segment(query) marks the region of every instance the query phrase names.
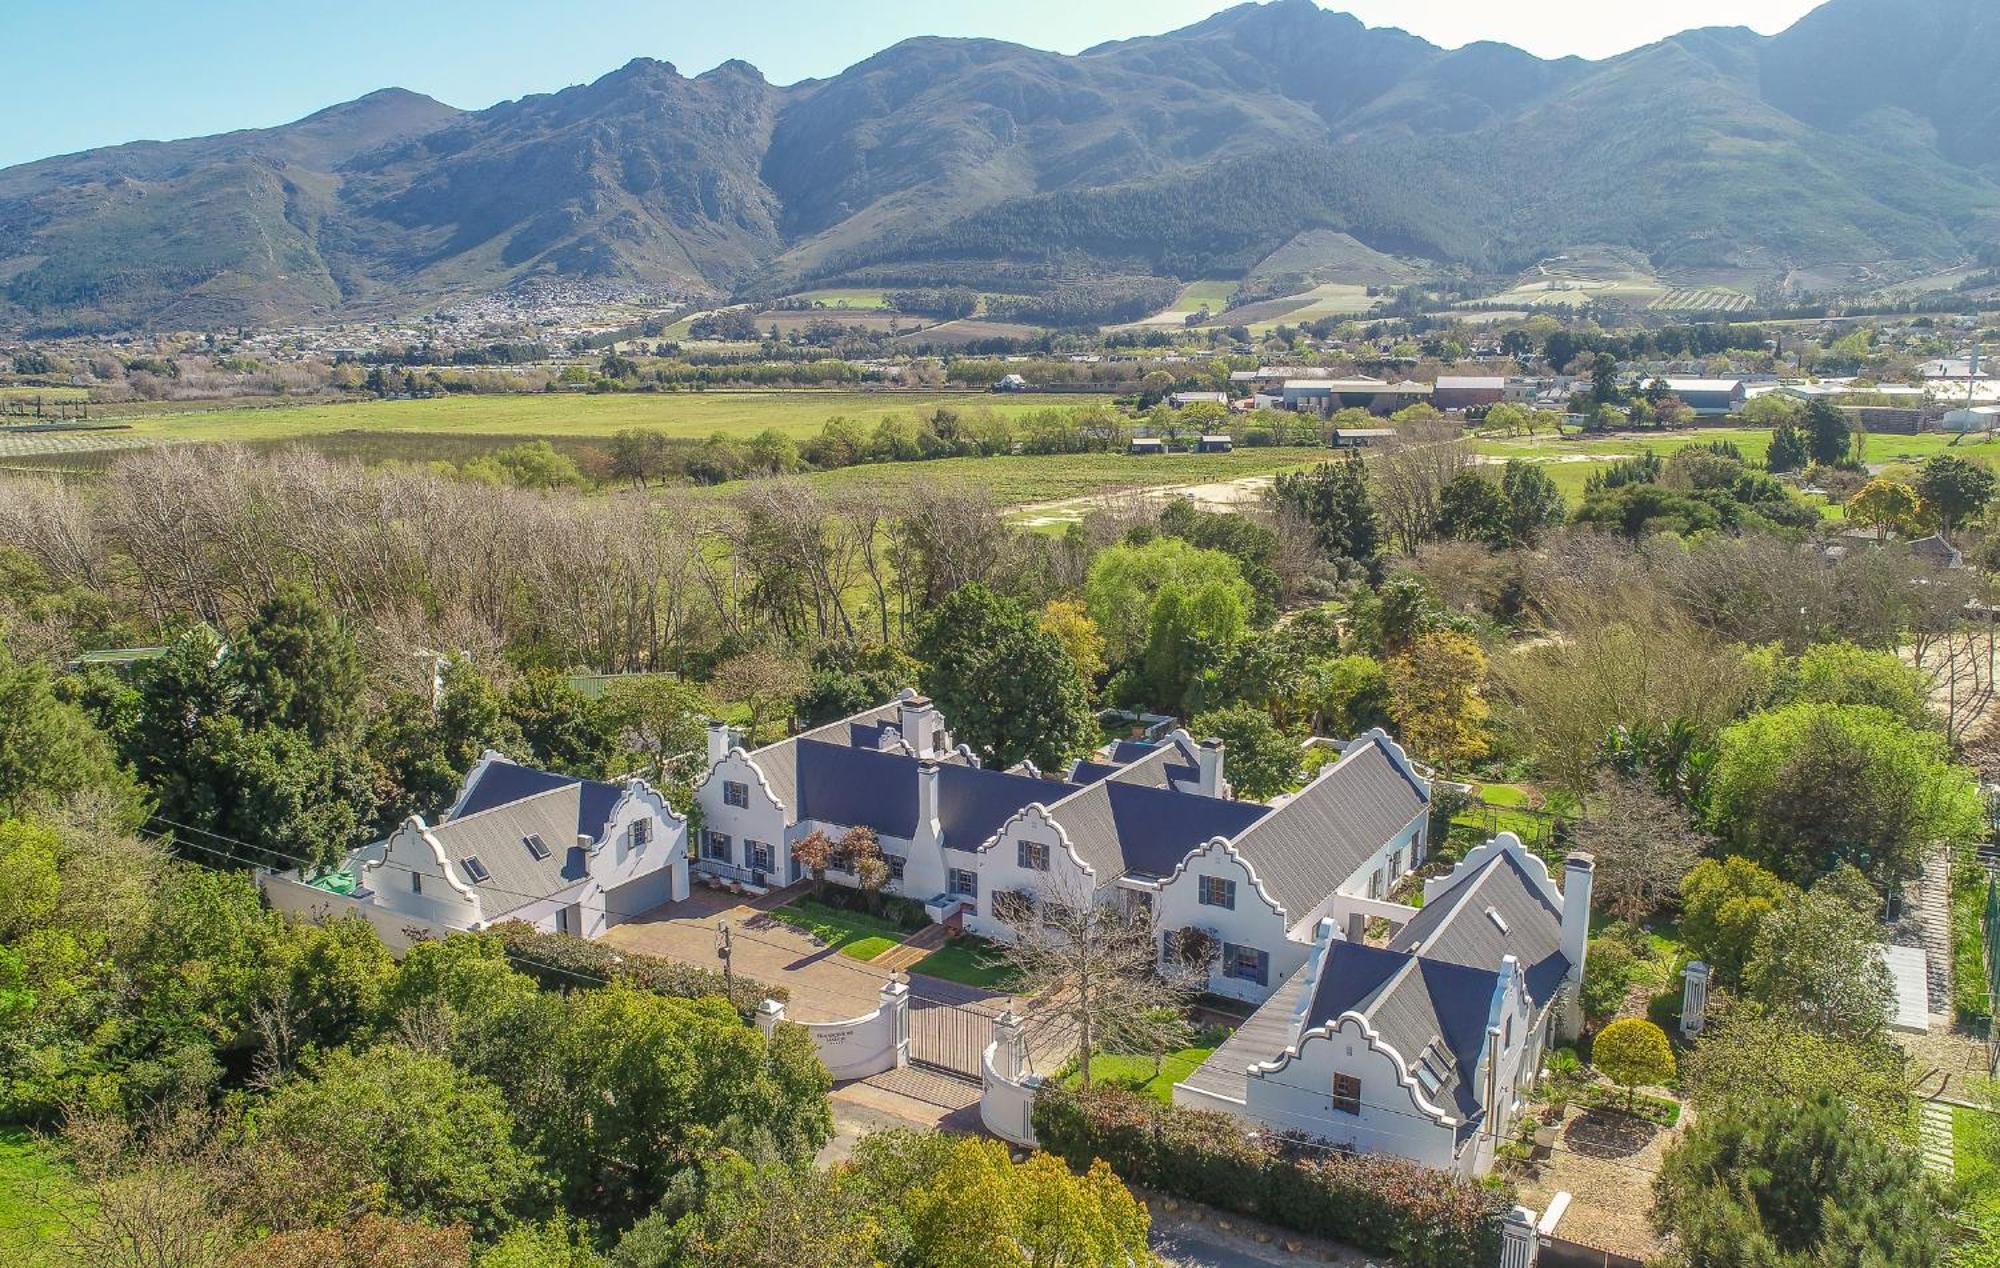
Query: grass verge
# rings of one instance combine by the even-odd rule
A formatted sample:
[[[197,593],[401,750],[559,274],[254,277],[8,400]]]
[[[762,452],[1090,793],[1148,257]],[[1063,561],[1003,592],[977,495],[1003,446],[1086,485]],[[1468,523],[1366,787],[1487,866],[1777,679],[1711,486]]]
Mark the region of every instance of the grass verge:
[[[0,1128],[0,1246],[6,1249],[0,1260],[18,1268],[40,1268],[60,1262],[51,1243],[63,1228],[61,1212],[80,1202],[69,1173],[52,1152],[27,1132],[17,1128]]]
[[[978,988],[999,991],[1011,991],[1017,982],[1014,970],[1000,959],[998,947],[988,940],[971,934],[954,939],[913,966],[911,972]]]
[[[865,961],[872,960],[901,942],[906,935],[894,922],[862,913],[838,909],[820,901],[807,897],[767,913],[774,919],[806,932],[850,958]]]
[[[1185,1079],[1215,1051],[1213,1046],[1181,1048],[1163,1055],[1159,1064],[1159,1074],[1154,1074],[1154,1058],[1150,1055],[1096,1054],[1091,1060],[1091,1073],[1094,1083],[1117,1085],[1164,1104],[1171,1104],[1173,1084]],[[1081,1086],[1081,1070],[1072,1066],[1060,1077],[1065,1086]]]

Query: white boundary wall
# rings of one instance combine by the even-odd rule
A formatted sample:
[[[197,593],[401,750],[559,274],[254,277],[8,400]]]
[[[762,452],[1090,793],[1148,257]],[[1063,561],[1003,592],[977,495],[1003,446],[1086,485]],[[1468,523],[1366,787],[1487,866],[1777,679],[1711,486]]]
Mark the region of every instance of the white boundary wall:
[[[858,1079],[905,1066],[909,1048],[909,1009],[907,984],[893,980],[882,987],[878,1009],[857,1018],[834,1022],[798,1022],[811,1036],[817,1056],[836,1082]],[[760,1005],[755,1019],[760,1030],[768,1037],[779,1023],[787,1020],[783,1002],[767,999]]]

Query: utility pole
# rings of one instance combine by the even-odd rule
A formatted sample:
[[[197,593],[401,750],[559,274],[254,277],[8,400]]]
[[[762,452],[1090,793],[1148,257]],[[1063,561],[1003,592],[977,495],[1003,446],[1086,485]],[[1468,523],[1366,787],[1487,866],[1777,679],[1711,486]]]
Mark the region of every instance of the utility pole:
[[[717,925],[716,944],[717,954],[721,961],[725,980],[725,994],[729,999],[734,1000],[731,943],[731,929],[728,920],[719,920]]]

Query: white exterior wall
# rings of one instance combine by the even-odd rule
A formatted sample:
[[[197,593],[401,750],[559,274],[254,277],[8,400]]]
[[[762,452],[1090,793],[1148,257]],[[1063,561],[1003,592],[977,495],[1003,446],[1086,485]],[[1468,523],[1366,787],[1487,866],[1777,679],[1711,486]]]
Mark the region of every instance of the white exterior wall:
[[[454,930],[367,901],[359,901],[305,884],[293,873],[266,873],[259,877],[260,887],[269,906],[304,920],[319,921],[353,916],[368,920],[392,954],[400,955],[418,940],[447,937]]]
[[[1253,869],[1228,841],[1218,837],[1191,852],[1172,875],[1162,880],[1155,902],[1156,936],[1190,927],[1206,929],[1221,942],[1258,947],[1270,955],[1266,984],[1223,976],[1220,947],[1206,989],[1228,998],[1260,1002],[1305,963],[1311,945],[1287,938],[1287,916],[1259,882]],[[1211,876],[1235,882],[1235,907],[1226,908],[1199,903],[1200,877]]]
[[[953,851],[978,860],[979,890],[976,907],[967,910],[963,924],[967,930],[1001,942],[1012,941],[1012,929],[993,917],[993,900],[997,894],[1018,889],[1061,896],[1094,893],[1101,879],[1076,855],[1061,827],[1050,819],[1043,805],[1034,802],[1005,823],[994,839],[975,854]],[[1050,871],[1020,868],[1017,842],[1026,839],[1049,846]]]
[[[1245,1116],[1279,1130],[1295,1130],[1361,1151],[1394,1154],[1441,1170],[1454,1168],[1455,1120],[1445,1109],[1428,1103],[1400,1053],[1382,1043],[1365,1019],[1350,1013],[1328,1026],[1306,1033],[1296,1049],[1250,1069],[1246,1089]],[[1360,1081],[1360,1114],[1349,1114],[1332,1108],[1333,1074],[1344,1073]]]
[[[1379,868],[1384,872],[1384,884],[1380,897],[1385,901],[1399,879],[1417,869],[1428,852],[1427,837],[1429,815],[1427,809],[1374,854],[1318,905],[1292,924],[1292,937],[1310,940],[1321,919],[1331,916],[1339,920],[1345,912],[1340,899],[1344,895],[1365,897],[1368,892],[1369,877]],[[1388,865],[1398,850],[1403,851],[1403,865],[1399,871],[1391,872]]]
[[[484,899],[459,876],[421,817],[411,815],[389,838],[358,850],[348,863],[356,883],[372,892],[374,905],[449,929],[472,928],[494,917],[485,909]],[[421,877],[421,893],[416,891],[414,877]]]
[[[732,863],[728,868],[699,857],[701,842],[695,842],[697,871],[748,881],[750,874],[744,841],[755,840],[771,844],[773,853],[772,886],[781,886],[790,880],[790,852],[786,821],[788,808],[781,805],[754,761],[738,746],[716,763],[695,791],[695,800],[702,809],[705,830],[728,834],[732,843]],[[741,782],[748,789],[748,807],[728,806],[723,798],[725,782]]]

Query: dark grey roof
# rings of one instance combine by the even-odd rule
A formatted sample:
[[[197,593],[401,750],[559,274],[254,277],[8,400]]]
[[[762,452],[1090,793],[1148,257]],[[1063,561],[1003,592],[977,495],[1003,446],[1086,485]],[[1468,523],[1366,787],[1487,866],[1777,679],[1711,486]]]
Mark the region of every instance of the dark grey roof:
[[[1502,851],[1442,894],[1428,901],[1418,916],[1396,933],[1389,946],[1395,950],[1415,952],[1427,960],[1479,967],[1497,967],[1504,956],[1513,955],[1524,971],[1530,996],[1544,1006],[1553,996],[1571,967],[1561,951],[1561,914],[1510,853]],[[1504,931],[1489,913],[1489,909],[1506,923]]]
[[[1335,942],[1327,951],[1307,1014],[1307,1029],[1325,1025],[1350,1010],[1364,1016],[1384,1042],[1395,1049],[1413,1069],[1435,1040],[1447,1056],[1445,1079],[1437,1093],[1425,1089],[1427,1098],[1467,1118],[1478,1113],[1476,1073],[1499,976],[1495,969],[1485,969],[1347,942]]]
[[[1070,781],[1079,785],[1086,785],[1107,778],[1118,770],[1118,766],[1083,760],[1078,760],[1069,774]]]
[[[1127,784],[1142,784],[1158,788],[1171,788],[1175,782],[1190,783],[1198,781],[1200,774],[1197,757],[1176,739],[1153,744],[1125,741],[1114,747],[1114,761],[1120,765],[1108,778]],[[1127,755],[1123,760],[1118,756],[1121,751]]]
[[[572,844],[575,836],[585,835],[597,840],[623,791],[617,786],[541,770],[497,759],[480,770],[463,798],[454,822],[557,789],[573,786],[579,790],[575,824],[548,842],[553,850]]]
[[[1074,784],[1001,771],[939,763],[939,820],[945,846],[961,850],[975,850],[995,835],[1007,820],[1032,803],[1052,805],[1077,790]]]
[[[810,819],[846,826],[868,826],[881,835],[907,839],[914,837],[917,821],[916,759],[904,755],[804,739],[794,745],[797,796],[792,807],[794,819]]]
[[[899,702],[892,701],[873,709],[829,723],[752,751],[749,755],[762,772],[772,792],[784,806],[788,824],[800,818],[798,801],[797,748],[802,741],[815,741],[850,746],[873,730],[878,739],[880,728],[898,716]],[[871,738],[865,747],[873,748],[876,741]]]
[[[1352,748],[1304,790],[1252,826],[1234,843],[1293,922],[1303,919],[1389,841],[1427,811],[1428,797],[1390,756],[1379,739]]]
[[[570,781],[556,787],[491,808],[465,813],[431,830],[459,878],[482,896],[482,915],[490,920],[528,903],[549,897],[584,879],[588,872],[585,852],[575,844],[584,781]],[[539,835],[550,850],[547,858],[537,859],[524,842],[529,835]],[[475,880],[464,860],[475,856],[487,871],[486,880]]]
[[[797,797],[795,816],[847,826],[865,825],[884,836],[911,840],[917,828],[919,760],[904,753],[849,747],[803,737],[794,747]],[[946,847],[972,851],[992,837],[1006,820],[1031,803],[1054,804],[1077,789],[1073,784],[959,764],[938,762],[938,817]]]
[[[1232,801],[1140,783],[1123,782],[1116,777],[1090,785],[1050,808],[1052,818],[1063,828],[1076,852],[1104,883],[1128,873],[1158,877],[1170,873],[1190,851],[1217,836],[1231,839],[1271,812],[1269,807],[1255,803]]]

